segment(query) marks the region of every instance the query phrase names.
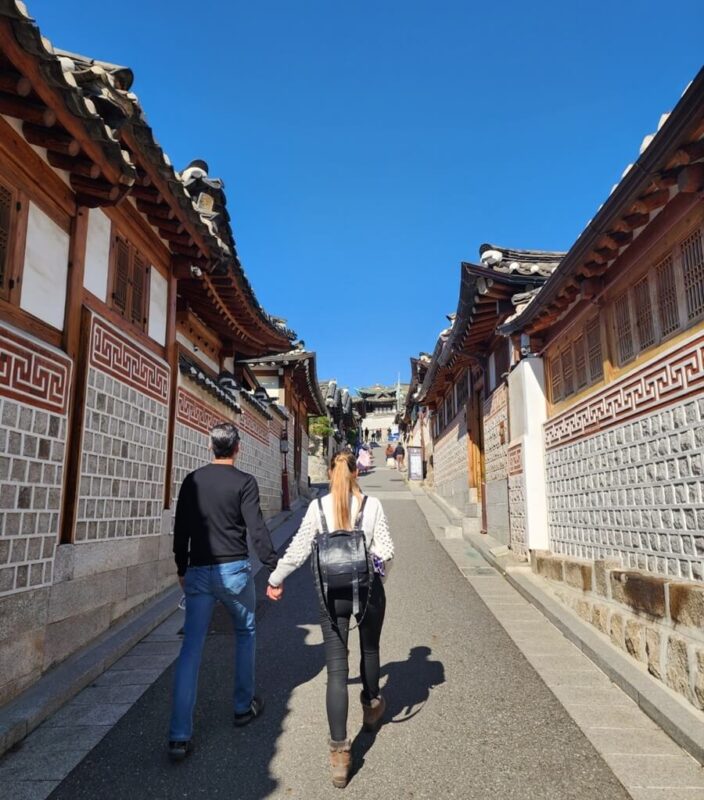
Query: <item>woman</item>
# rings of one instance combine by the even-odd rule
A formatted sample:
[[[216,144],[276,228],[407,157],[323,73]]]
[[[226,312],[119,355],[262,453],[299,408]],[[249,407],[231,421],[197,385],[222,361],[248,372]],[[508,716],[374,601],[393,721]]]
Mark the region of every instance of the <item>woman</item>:
[[[376,498],[368,497],[364,506],[361,523],[368,549],[375,561],[375,572],[370,589],[360,589],[360,612],[357,616],[362,656],[361,661],[363,723],[365,730],[376,730],[380,724],[386,705],[379,689],[379,645],[385,610],[385,594],[382,578],[387,574],[394,551],[387,520],[380,502]],[[348,694],[347,683],[349,669],[347,643],[353,604],[352,589],[329,590],[327,607],[322,600],[320,618],[325,648],[327,675],[326,707],[330,732],[330,752],[333,785],[339,788],[346,786],[349,777],[351,742],[347,735]],[[332,530],[352,530],[364,497],[358,484],[356,463],[353,454],[340,453],[333,458],[330,469],[330,493],[322,499],[322,508],[328,527]],[[277,600],[282,596],[284,580],[309,557],[316,535],[324,529],[317,502],[310,505],[298,531],[269,579],[267,594],[270,599]]]
[[[366,474],[370,468],[371,462],[371,458],[370,453],[366,445],[363,445],[358,454],[356,465],[359,474]]]

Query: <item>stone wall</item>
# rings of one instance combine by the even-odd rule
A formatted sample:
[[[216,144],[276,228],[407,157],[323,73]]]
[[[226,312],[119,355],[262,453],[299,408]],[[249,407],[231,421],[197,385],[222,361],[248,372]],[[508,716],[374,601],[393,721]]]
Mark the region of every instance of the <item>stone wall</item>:
[[[483,417],[485,465],[487,531],[494,538],[506,544],[510,542],[508,483],[507,456],[509,436],[508,421],[507,387],[502,383],[484,403]]]
[[[277,418],[270,420],[247,405],[243,405],[243,412],[236,420],[242,434],[238,466],[244,471],[254,475],[258,482],[263,515],[268,518],[281,511],[282,504],[281,487],[282,459],[279,447],[281,424]]]
[[[702,580],[704,551],[704,377],[704,334],[700,333],[648,363],[645,367],[600,391],[545,424],[547,489],[550,548],[553,552],[589,559],[617,558],[622,565],[672,577]]]
[[[468,463],[468,437],[465,418],[465,411],[463,407],[457,414],[443,433],[435,440],[433,448],[433,474],[432,481],[435,492],[463,514],[469,513],[471,501],[469,484]]]
[[[72,364],[65,354],[9,326],[0,325],[0,705],[35,680],[41,674],[44,664],[44,640],[60,521],[61,495],[63,483],[68,403]]]
[[[167,443],[169,374],[166,364],[134,343],[98,317],[92,318],[75,538],[76,542],[112,539],[130,536],[156,535],[160,533],[164,496]]]
[[[613,644],[644,666],[653,677],[660,680],[699,709],[704,709],[704,586],[697,583],[655,576],[641,571],[624,570],[614,561],[598,559],[594,562],[565,558],[534,550],[531,555],[532,570],[545,579],[557,598],[610,639]]]
[[[512,446],[508,450],[508,485],[510,532],[510,546],[516,555],[524,558],[528,557],[526,530],[526,492],[522,444]]]

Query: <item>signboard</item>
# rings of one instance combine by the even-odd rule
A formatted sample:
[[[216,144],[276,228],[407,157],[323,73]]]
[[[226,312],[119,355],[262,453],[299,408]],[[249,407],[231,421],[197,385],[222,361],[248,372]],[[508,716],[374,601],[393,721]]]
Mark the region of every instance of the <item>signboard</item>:
[[[408,458],[408,474],[409,480],[423,480],[422,448],[417,446],[410,446],[407,448]]]

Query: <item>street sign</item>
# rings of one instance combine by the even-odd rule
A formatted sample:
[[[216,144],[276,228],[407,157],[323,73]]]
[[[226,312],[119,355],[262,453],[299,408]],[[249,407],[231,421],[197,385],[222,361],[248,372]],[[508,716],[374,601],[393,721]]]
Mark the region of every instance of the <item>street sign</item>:
[[[415,446],[409,446],[407,449],[409,462],[408,473],[409,480],[423,480],[422,448]]]

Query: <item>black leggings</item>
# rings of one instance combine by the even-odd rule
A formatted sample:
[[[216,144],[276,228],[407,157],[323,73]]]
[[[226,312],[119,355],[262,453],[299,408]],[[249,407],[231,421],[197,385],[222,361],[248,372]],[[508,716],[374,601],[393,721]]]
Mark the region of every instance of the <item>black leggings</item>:
[[[327,681],[326,704],[331,740],[342,741],[347,738],[348,695],[347,682],[349,673],[347,644],[353,603],[351,590],[337,590],[329,593],[329,611],[336,624],[332,623],[325,611],[321,609],[321,624],[324,640],[328,681]],[[379,576],[374,576],[368,607],[359,628],[361,651],[361,662],[360,667],[364,697],[368,700],[379,696],[379,675],[380,671],[379,644],[384,619],[386,602],[384,588]],[[366,590],[360,592],[360,606],[363,611],[366,603]]]

